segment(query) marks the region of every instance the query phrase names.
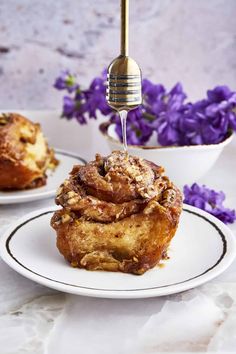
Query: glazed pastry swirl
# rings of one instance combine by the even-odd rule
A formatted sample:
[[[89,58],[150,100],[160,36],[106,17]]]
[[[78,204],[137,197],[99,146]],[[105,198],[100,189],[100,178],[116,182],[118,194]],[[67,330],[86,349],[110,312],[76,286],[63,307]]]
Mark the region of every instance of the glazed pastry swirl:
[[[48,169],[55,169],[59,162],[55,157],[53,149],[49,148],[48,144],[44,136],[39,124],[31,122],[29,119],[16,113],[4,113],[0,115],[0,190],[16,190],[34,188],[46,185],[47,177],[46,173]]]
[[[73,267],[83,268],[90,270],[118,271],[135,274],[142,274],[162,260],[167,257],[167,250],[171,240],[176,232],[182,207],[182,198],[181,193],[165,175],[163,168],[141,158],[130,156],[126,152],[115,151],[106,158],[96,154],[96,159],[84,166],[75,166],[69,177],[59,188],[55,202],[63,207],[54,213],[50,223],[57,233],[57,246],[60,252]]]
[[[145,160],[131,156],[124,152],[116,151],[106,158],[96,155],[96,160],[91,162],[84,166],[75,166],[72,171],[69,178],[59,187],[56,199],[56,203],[76,216],[74,217],[93,221],[106,223],[121,220],[131,215],[144,211],[145,214],[152,209],[154,204],[158,203],[160,205],[174,202],[176,191],[172,184],[166,176],[163,176],[163,168]]]

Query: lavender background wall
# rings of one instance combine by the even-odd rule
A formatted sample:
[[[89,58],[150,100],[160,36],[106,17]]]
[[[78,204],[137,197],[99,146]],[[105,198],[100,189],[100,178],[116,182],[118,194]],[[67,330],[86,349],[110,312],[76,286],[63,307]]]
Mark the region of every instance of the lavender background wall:
[[[81,82],[86,85],[96,75],[119,53],[119,0],[0,0],[0,109],[7,108],[38,109],[59,108],[61,103],[61,95],[51,87],[54,79],[61,69],[68,68],[79,74]],[[178,81],[182,81],[186,90],[191,98],[201,98],[206,89],[218,84],[228,84],[232,89],[236,89],[236,0],[130,0],[131,14],[130,54],[140,64],[144,76],[164,84],[169,87]]]

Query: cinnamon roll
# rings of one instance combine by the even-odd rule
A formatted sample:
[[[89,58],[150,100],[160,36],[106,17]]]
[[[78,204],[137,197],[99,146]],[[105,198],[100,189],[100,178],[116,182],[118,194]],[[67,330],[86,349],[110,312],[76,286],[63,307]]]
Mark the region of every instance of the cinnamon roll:
[[[166,258],[169,244],[176,231],[182,207],[182,197],[180,192],[164,173],[164,169],[153,163],[120,151],[115,151],[106,158],[97,154],[95,160],[83,166],[78,165],[74,167],[70,175],[58,189],[56,201],[62,208],[54,213],[51,224],[57,233],[57,246],[60,252],[73,267],[84,268],[90,270],[96,270],[117,271],[136,274],[142,274],[149,269],[155,266],[161,259]]]
[[[5,113],[0,115],[0,190],[12,190],[34,188],[42,186],[46,184],[46,170],[49,168],[54,169],[58,163],[57,159],[55,158],[53,149],[50,149],[44,137],[39,124],[32,123],[30,120],[16,113]]]

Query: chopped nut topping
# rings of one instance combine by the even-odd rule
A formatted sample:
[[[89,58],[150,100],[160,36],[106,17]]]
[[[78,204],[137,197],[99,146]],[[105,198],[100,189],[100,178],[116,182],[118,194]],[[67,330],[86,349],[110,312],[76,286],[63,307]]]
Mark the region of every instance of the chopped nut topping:
[[[70,205],[77,203],[78,198],[77,200],[77,198],[72,198],[70,199],[66,202]]]
[[[73,197],[76,197],[78,195],[73,191],[69,191],[67,194],[67,195],[69,199]]]
[[[63,215],[62,215],[61,219],[63,224],[64,223],[65,223],[70,221],[71,219],[70,215],[66,214],[65,214]]]

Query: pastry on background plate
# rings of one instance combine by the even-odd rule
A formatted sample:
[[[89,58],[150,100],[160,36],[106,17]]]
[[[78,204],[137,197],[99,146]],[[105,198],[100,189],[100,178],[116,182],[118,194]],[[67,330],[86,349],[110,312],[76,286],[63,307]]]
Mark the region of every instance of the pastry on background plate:
[[[39,125],[32,122],[26,118],[16,113],[4,113],[0,115],[0,190],[19,190],[39,187],[45,185],[47,179],[46,172],[48,168],[54,169],[57,166],[58,162],[54,155],[53,149],[50,149]]]
[[[165,175],[163,168],[141,158],[130,156],[125,152],[115,151],[106,158],[96,154],[96,160],[84,166],[75,165],[69,177],[59,188],[56,199],[56,204],[61,205],[62,209],[55,212],[50,223],[57,233],[57,246],[60,252],[73,267],[84,268],[90,270],[118,271],[127,273],[142,274],[159,263],[162,259],[167,257],[167,250],[171,240],[175,233],[177,228],[182,207],[182,198],[181,193]]]

